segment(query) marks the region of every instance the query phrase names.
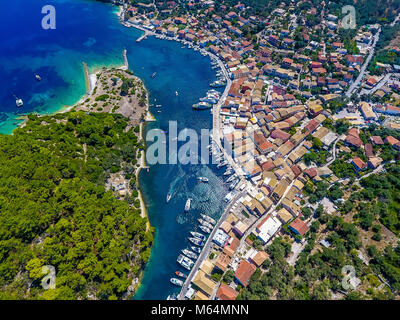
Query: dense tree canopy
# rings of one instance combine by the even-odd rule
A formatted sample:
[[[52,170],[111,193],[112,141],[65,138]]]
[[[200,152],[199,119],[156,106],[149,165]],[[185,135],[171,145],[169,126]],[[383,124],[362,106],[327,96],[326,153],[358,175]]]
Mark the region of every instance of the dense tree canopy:
[[[86,299],[90,298],[109,299],[122,298],[131,284],[133,278],[139,275],[148,258],[152,241],[152,230],[146,231],[146,219],[141,218],[139,210],[129,206],[127,202],[116,199],[111,191],[106,191],[104,185],[111,169],[121,170],[121,165],[132,163],[136,154],[130,151],[137,149],[137,137],[133,131],[123,132],[127,125],[127,119],[115,114],[86,114],[81,111],[41,117],[30,115],[25,127],[16,129],[12,135],[0,135],[0,298]],[[41,271],[43,265],[53,265],[56,270],[56,289],[44,291],[39,281],[44,275]]]

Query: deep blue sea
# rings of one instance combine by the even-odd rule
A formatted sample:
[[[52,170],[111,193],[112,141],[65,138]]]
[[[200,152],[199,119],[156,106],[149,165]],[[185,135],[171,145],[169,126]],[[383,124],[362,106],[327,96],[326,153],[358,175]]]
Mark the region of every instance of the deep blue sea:
[[[127,48],[130,69],[143,80],[150,93],[151,103],[163,105],[158,109],[152,106],[151,110],[157,120],[147,126],[147,130],[157,128],[168,130],[169,121],[178,121],[178,130],[185,128],[195,129],[198,133],[202,128],[212,128],[212,116],[209,111],[197,112],[190,107],[209,90],[209,83],[215,80],[215,70],[211,70],[210,59],[188,49],[182,49],[180,43],[152,38],[137,43],[136,39],[141,35],[140,31],[120,25],[116,16],[117,9],[109,5],[87,0],[15,0],[0,2],[0,12],[3,26],[0,30],[0,132],[9,134],[18,122],[16,118],[20,115],[32,112],[51,113],[60,110],[67,105],[74,105],[86,92],[82,62],[86,62],[92,71],[104,66],[118,66],[123,64],[122,51]],[[201,212],[218,218],[223,209],[223,198],[228,190],[221,182],[223,169],[217,170],[215,166],[195,165],[164,165],[152,165],[148,172],[144,169],[139,177],[151,224],[157,230],[150,260],[146,268],[143,281],[135,299],[165,299],[169,294],[180,291],[168,281],[177,269],[183,271],[175,261],[181,250],[190,244],[187,239],[190,231],[196,229],[196,220]],[[53,4],[56,9],[56,30],[45,30],[41,29],[42,5]],[[191,211],[187,214],[182,213],[187,197],[193,198]],[[209,184],[198,184],[196,178],[201,175],[210,178]],[[24,100],[23,108],[16,108],[14,95]],[[168,192],[173,192],[173,197],[168,205],[165,201]],[[39,74],[44,79],[38,83],[35,79],[34,74]],[[156,78],[151,78],[152,72],[157,72]]]

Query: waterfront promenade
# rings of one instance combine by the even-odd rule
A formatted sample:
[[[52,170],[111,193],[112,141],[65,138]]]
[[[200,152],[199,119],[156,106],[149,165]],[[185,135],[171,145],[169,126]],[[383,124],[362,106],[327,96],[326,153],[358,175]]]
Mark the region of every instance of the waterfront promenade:
[[[232,81],[229,73],[223,61],[218,56],[199,47],[197,47],[201,53],[205,53],[212,59],[217,62],[222,73],[226,80],[226,86],[217,104],[213,108],[213,139],[223,154],[229,165],[233,168],[235,172],[241,179],[239,185],[244,182],[246,183],[243,172],[239,165],[233,160],[232,155],[227,153],[222,144],[223,135],[221,126],[220,111],[227,97],[232,84]],[[234,205],[242,196],[246,194],[246,190],[236,194],[232,200],[228,204],[217,223],[210,234],[200,254],[186,280],[178,296],[178,300],[184,300],[191,282],[198,271],[202,262],[208,258],[211,249],[213,245],[212,240],[215,234],[221,225],[226,219],[231,210]],[[154,36],[159,37],[161,36],[139,25],[133,23],[129,21],[125,21],[123,24],[128,27],[133,27],[144,32],[144,34],[137,40],[140,41],[148,36]],[[172,40],[189,44],[191,44],[187,42],[174,37],[170,37],[164,36],[160,39]]]
[[[192,280],[200,268],[201,263],[208,258],[212,245],[212,240],[215,234],[225,219],[226,219],[237,200],[241,198],[246,192],[241,192],[236,195],[229,203],[212,231],[209,236],[206,243],[203,248],[203,249],[193,267],[189,275],[185,281],[180,292],[178,296],[178,300],[184,300],[187,292]]]

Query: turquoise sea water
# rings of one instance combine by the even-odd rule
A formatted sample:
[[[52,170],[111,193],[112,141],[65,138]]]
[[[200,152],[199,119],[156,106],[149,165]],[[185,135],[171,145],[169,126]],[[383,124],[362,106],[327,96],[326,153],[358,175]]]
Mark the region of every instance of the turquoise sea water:
[[[142,34],[137,29],[121,27],[116,16],[114,7],[93,1],[83,0],[52,0],[15,0],[11,2],[0,2],[0,13],[4,26],[0,31],[0,133],[10,133],[15,126],[17,114],[55,112],[64,106],[76,103],[86,92],[82,62],[86,62],[91,70],[106,66],[123,65],[122,51],[127,48],[130,69],[143,80],[150,93],[151,103],[162,105],[160,114],[155,107],[150,109],[158,120],[147,126],[147,130],[154,128],[168,130],[169,121],[178,121],[178,130],[185,128],[195,129],[198,133],[203,128],[212,128],[212,116],[209,111],[197,112],[190,107],[209,89],[209,83],[215,80],[215,71],[211,69],[209,58],[189,49],[182,49],[180,43],[149,38],[139,43],[135,40]],[[193,165],[155,165],[141,172],[140,181],[151,224],[156,228],[155,242],[149,263],[146,268],[143,281],[135,299],[165,299],[169,293],[180,291],[168,282],[176,270],[184,271],[175,263],[181,249],[189,245],[187,238],[190,231],[196,228],[196,220],[201,212],[218,218],[223,209],[222,197],[228,192],[221,179],[222,170],[217,170],[215,166]],[[57,30],[42,30],[41,25],[41,7],[50,3],[56,7]],[[190,214],[182,214],[187,197],[193,198]],[[210,178],[209,184],[198,184],[196,178],[201,175]],[[13,94],[24,100],[24,106],[17,109]],[[164,202],[168,192],[173,192],[174,196],[168,205]],[[35,81],[35,72],[44,79],[40,82]],[[156,78],[151,78],[152,72],[157,72]]]

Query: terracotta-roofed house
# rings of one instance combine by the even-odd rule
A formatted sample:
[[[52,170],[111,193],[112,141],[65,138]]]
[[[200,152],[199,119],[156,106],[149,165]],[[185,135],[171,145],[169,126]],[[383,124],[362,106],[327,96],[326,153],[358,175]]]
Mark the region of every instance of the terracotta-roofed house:
[[[283,131],[279,129],[275,130],[274,129],[271,133],[271,137],[274,139],[280,139],[285,142],[290,138],[290,134]]]
[[[392,136],[387,136],[384,140],[384,142],[390,144],[392,146],[397,145],[400,141]]]
[[[371,136],[371,142],[376,145],[383,145],[384,143],[381,137],[379,136]]]
[[[217,299],[222,300],[235,300],[238,294],[238,292],[226,284],[224,283],[222,283],[218,290],[216,295]]]
[[[300,234],[302,237],[309,229],[309,228],[305,222],[300,219],[300,217],[297,217],[295,220],[290,223],[289,228],[294,232],[297,234]]]
[[[256,270],[256,266],[250,263],[246,260],[242,260],[239,265],[235,273],[235,280],[241,284],[245,287],[247,287],[249,279],[253,275]]]
[[[369,158],[374,156],[373,148],[372,144],[368,143],[366,143],[364,147],[366,156]]]
[[[363,170],[367,168],[367,164],[362,160],[358,157],[355,157],[352,161],[352,163],[357,171]]]

